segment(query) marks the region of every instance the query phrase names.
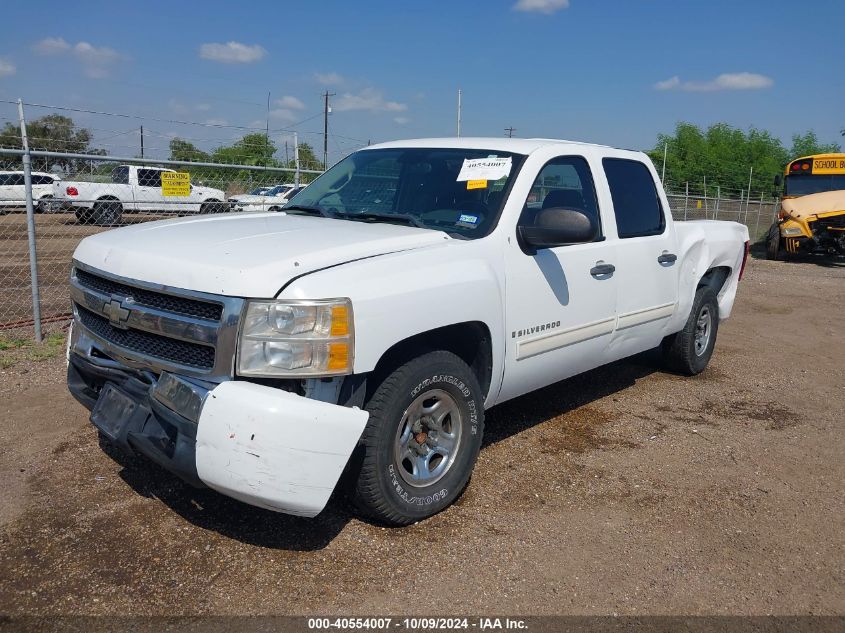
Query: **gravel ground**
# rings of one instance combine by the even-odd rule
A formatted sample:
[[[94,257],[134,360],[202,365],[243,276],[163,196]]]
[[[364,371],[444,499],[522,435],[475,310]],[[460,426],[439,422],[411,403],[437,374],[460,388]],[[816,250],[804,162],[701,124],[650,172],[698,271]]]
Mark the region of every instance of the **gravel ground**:
[[[64,390],[62,357],[40,360],[24,357],[0,372],[4,443],[0,449],[0,473],[5,487],[0,515],[0,614],[419,614],[480,613],[565,614],[840,614],[845,612],[843,409],[845,398],[840,327],[845,301],[845,268],[839,263],[781,263],[753,260],[742,284],[733,318],[722,325],[713,363],[700,377],[689,379],[661,372],[653,356],[646,354],[552,386],[489,411],[487,435],[471,485],[455,506],[428,521],[403,529],[387,529],[355,519],[336,501],[315,520],[299,519],[246,506],[209,491],[194,491],[144,461],[103,453],[85,412]]]

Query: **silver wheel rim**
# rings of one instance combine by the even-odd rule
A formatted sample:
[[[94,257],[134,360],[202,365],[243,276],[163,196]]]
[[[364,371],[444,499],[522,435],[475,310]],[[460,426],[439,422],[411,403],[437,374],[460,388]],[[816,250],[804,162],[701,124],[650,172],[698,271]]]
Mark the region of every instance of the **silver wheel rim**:
[[[711,311],[709,306],[704,306],[701,310],[696,321],[694,345],[696,356],[702,356],[708,348],[712,330],[712,318]]]
[[[394,444],[394,466],[406,484],[413,487],[420,488],[433,484],[442,478],[452,466],[460,447],[463,425],[462,415],[456,401],[447,391],[434,389],[425,392],[417,397],[405,410],[399,423]]]

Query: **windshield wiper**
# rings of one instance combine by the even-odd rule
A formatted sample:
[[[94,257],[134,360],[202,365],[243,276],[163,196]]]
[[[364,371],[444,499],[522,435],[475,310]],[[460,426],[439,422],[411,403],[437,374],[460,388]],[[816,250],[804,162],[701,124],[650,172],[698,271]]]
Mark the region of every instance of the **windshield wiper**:
[[[334,218],[338,216],[331,211],[316,206],[298,205],[293,205],[291,206],[286,206],[281,209],[284,211],[303,211],[308,213],[317,214],[329,218]]]
[[[391,213],[366,212],[362,213],[351,213],[339,214],[335,216],[344,219],[356,220],[360,219],[365,220],[397,220],[419,228],[430,229],[430,227],[411,214]]]

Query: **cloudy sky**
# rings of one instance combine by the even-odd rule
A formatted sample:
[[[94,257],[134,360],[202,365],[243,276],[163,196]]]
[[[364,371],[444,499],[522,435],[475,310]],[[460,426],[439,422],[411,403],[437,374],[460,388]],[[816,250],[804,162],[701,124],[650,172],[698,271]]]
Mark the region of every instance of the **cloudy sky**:
[[[322,143],[322,91],[332,91],[330,156],[333,160],[368,141],[454,134],[456,90],[463,90],[463,134],[501,136],[508,125],[516,128],[515,135],[566,138],[637,148],[651,147],[658,132],[671,130],[679,119],[705,125],[718,121],[767,129],[788,141],[793,132],[814,129],[823,141],[843,141],[839,131],[845,126],[845,83],[840,42],[845,15],[843,0],[784,1],[770,0],[462,0],[418,2],[194,2],[39,2],[37,12],[29,2],[5,0],[0,55],[0,99],[22,98],[28,102],[129,115],[122,117],[76,112],[73,119],[93,129],[97,144],[115,153],[136,153],[138,125],[144,123],[148,154],[165,156],[169,138],[175,134],[210,149],[268,124],[279,146],[294,132],[318,148]],[[0,102],[0,123],[15,116],[14,107]],[[29,107],[29,119],[48,112],[43,108]]]

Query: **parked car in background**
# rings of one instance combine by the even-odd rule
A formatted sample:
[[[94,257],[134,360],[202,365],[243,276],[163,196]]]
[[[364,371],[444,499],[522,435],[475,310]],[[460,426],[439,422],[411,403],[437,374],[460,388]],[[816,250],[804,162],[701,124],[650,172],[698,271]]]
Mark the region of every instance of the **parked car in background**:
[[[297,186],[290,184],[278,184],[258,194],[255,193],[232,196],[228,200],[233,206],[236,211],[256,212],[263,211],[278,211],[295,195],[304,189],[305,185]]]
[[[170,169],[121,165],[113,170],[111,183],[63,181],[54,184],[53,191],[56,203],[69,205],[73,208],[80,223],[111,225],[119,223],[124,211],[135,211],[161,213],[218,213],[230,210],[230,205],[225,202],[225,193],[218,189],[190,184],[189,196],[164,196],[162,189],[162,172],[176,173]]]
[[[26,197],[23,171],[0,171],[0,210],[12,208],[24,208],[26,204]],[[53,198],[53,185],[60,180],[59,176],[44,172],[31,172],[33,202],[36,212],[43,212],[47,210],[48,201]]]

